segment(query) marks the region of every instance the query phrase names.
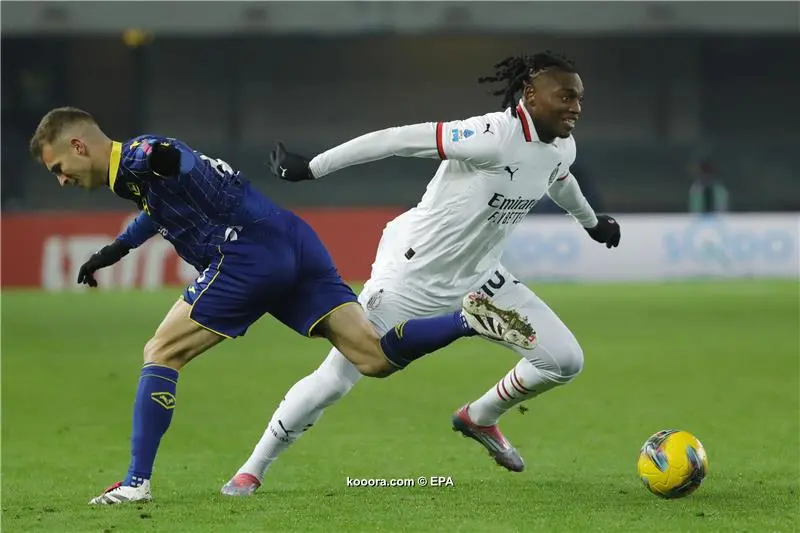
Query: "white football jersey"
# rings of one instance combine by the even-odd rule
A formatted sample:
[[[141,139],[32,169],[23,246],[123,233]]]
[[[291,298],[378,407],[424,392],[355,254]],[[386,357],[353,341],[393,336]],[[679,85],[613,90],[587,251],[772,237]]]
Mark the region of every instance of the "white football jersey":
[[[498,265],[509,235],[515,226],[524,220],[531,209],[555,184],[575,180],[568,171],[576,156],[576,146],[572,136],[547,143],[539,141],[530,116],[520,101],[516,108],[516,117],[510,109],[462,120],[405,126],[368,134],[317,156],[311,163],[311,169],[316,178],[340,168],[393,155],[441,158],[442,162],[418,205],[388,223],[373,267],[373,278],[402,278],[403,284],[424,292],[444,297],[457,297],[474,288]],[[574,183],[570,196],[576,197],[565,202],[554,196],[554,200],[567,209],[586,227],[596,224],[595,215]]]

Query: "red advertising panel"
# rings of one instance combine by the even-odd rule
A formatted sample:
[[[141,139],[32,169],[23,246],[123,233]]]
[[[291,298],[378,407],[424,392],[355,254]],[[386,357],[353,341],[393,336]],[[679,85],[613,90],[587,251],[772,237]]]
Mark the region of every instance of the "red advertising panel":
[[[72,290],[79,289],[75,282],[79,266],[94,252],[114,239],[134,217],[136,213],[118,212],[81,214],[77,213],[16,214],[4,215],[1,220],[2,238],[2,276],[0,280],[3,287],[39,287],[50,290]],[[314,209],[297,211],[318,233],[332,255],[343,277],[350,282],[369,278],[370,269],[384,225],[401,211],[396,208],[365,209]],[[156,288],[164,286],[183,285],[198,275],[194,269],[179,259],[168,242],[157,235],[114,266],[97,272],[98,283],[107,288]]]

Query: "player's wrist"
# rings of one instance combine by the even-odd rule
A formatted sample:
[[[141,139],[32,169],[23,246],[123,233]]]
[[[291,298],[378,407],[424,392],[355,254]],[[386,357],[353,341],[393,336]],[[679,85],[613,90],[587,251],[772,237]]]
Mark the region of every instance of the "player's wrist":
[[[107,246],[112,252],[117,253],[121,253],[126,252],[126,253],[132,249],[137,247],[136,245],[128,240],[122,236],[118,236],[116,240]]]
[[[597,227],[599,223],[599,220],[595,213],[591,213],[591,214],[580,221],[585,229],[592,229]]]
[[[274,174],[281,179],[292,182],[311,180],[316,179],[311,169],[309,159],[299,154],[286,151],[282,143],[278,143],[270,158],[270,165]]]
[[[98,253],[105,261],[112,261],[112,264],[117,262],[130,252],[131,246],[122,240],[116,239],[115,241],[101,249]]]
[[[320,163],[319,156],[316,156],[309,161],[308,166],[308,175],[309,179],[313,180],[317,179],[323,175],[322,169],[320,167]]]

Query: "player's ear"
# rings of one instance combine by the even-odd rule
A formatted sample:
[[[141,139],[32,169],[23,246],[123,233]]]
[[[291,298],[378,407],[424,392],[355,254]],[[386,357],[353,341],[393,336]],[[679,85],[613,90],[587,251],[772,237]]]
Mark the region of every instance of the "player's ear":
[[[85,144],[81,139],[77,138],[71,138],[70,141],[70,145],[76,154],[81,155],[87,155],[87,148]]]
[[[533,83],[529,83],[524,86],[523,93],[523,99],[528,106],[529,107],[535,107],[535,96],[536,94]]]

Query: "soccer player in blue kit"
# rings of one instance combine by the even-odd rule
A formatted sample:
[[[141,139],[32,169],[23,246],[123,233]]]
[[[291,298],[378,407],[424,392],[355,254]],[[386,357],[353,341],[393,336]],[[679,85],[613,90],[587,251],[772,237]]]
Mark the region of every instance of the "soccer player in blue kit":
[[[324,336],[365,376],[384,377],[462,337],[478,335],[532,350],[537,338],[529,322],[515,311],[498,308],[486,296],[471,292],[464,296],[462,310],[439,316],[403,321],[381,337],[366,316],[353,291],[342,281],[326,249],[310,226],[296,215],[270,201],[226,162],[204,155],[177,139],[154,135],[142,135],[120,143],[107,137],[90,114],[74,107],[52,109],[42,119],[30,141],[31,155],[55,175],[62,186],[78,186],[90,190],[108,186],[116,195],[135,202],[141,213],[115,241],[91,256],[78,272],[78,282],[97,287],[94,271],[112,265],[158,232],[172,244],[180,257],[195,267],[200,275],[188,285],[144,347],[144,360],[134,404],[130,465],[125,478],[91,500],[89,504],[112,504],[151,500],[150,482],[159,442],[169,427],[176,402],[176,388],[180,370],[191,360],[225,339],[244,335],[250,325],[267,312],[303,336]]]

